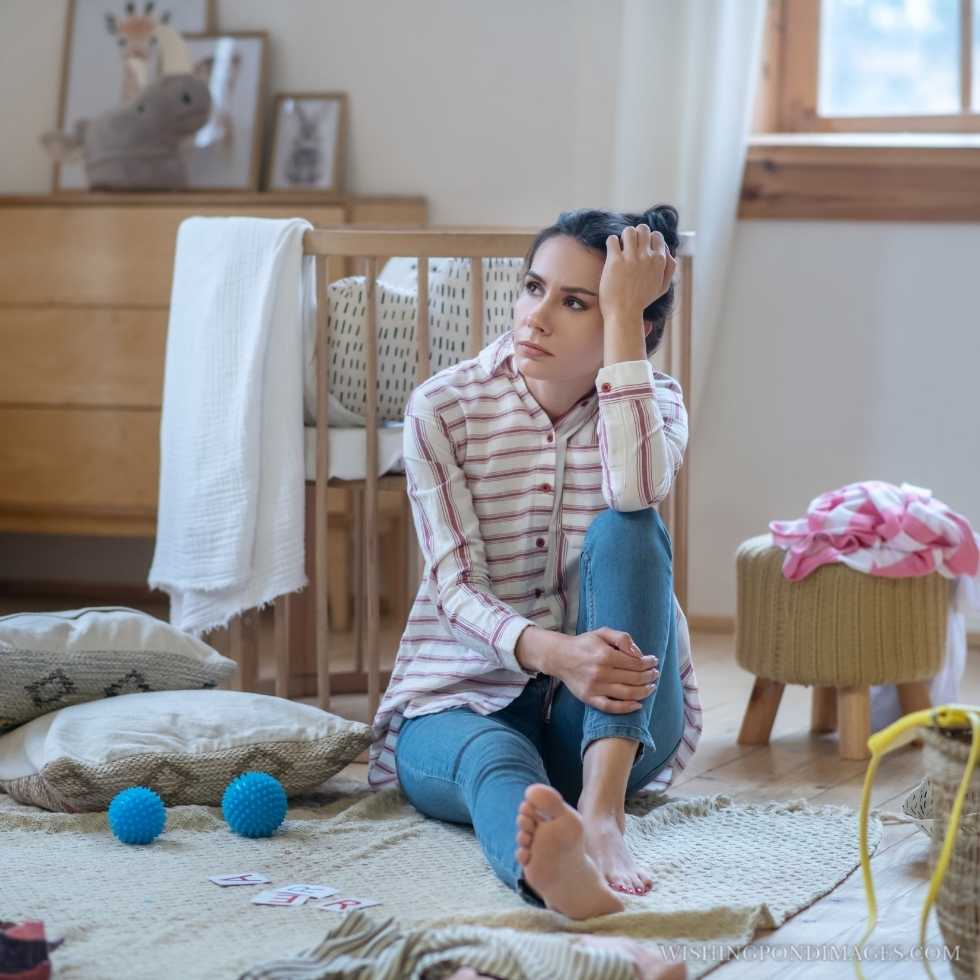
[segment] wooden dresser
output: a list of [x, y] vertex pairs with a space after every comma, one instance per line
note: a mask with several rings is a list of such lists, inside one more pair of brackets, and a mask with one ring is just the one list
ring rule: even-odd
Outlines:
[[190, 215], [302, 216], [316, 225], [373, 225], [417, 227], [427, 223], [426, 201], [420, 197], [327, 198], [309, 194], [117, 194], [69, 193], [50, 196], [0, 197], [0, 532], [152, 537], [155, 532], [159, 466], [159, 430], [165, 343], [176, 234], [179, 223]]

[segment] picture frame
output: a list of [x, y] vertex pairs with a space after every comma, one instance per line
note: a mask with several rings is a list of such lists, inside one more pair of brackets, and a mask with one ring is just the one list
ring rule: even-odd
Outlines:
[[[151, 37], [149, 20], [160, 20], [181, 34], [211, 32], [215, 24], [215, 0], [140, 0], [131, 4], [120, 0], [68, 0], [63, 41], [57, 125], [60, 130], [72, 130], [77, 122], [123, 104], [140, 81], [155, 78], [161, 64], [159, 50]], [[53, 163], [51, 181], [52, 192], [87, 190], [84, 166], [79, 162]]]
[[348, 96], [346, 92], [305, 92], [301, 93], [278, 93], [275, 100], [272, 144], [265, 185], [268, 192], [312, 191], [339, 196], [344, 192], [348, 115]]
[[188, 170], [190, 189], [258, 191], [261, 159], [262, 133], [262, 110], [266, 85], [268, 54], [268, 34], [260, 31], [185, 34], [195, 73], [209, 83], [213, 105], [209, 121], [189, 139], [183, 148]]

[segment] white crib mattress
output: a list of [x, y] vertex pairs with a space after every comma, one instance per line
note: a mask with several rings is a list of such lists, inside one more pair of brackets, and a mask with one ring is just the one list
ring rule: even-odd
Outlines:
[[[329, 427], [329, 478], [352, 480], [365, 479], [367, 470], [366, 459], [367, 430], [363, 428], [347, 428]], [[403, 424], [385, 424], [378, 428], [379, 455], [379, 475], [404, 472], [402, 456], [402, 442]], [[305, 427], [304, 434], [306, 480], [312, 482], [315, 478], [316, 444], [316, 428]]]

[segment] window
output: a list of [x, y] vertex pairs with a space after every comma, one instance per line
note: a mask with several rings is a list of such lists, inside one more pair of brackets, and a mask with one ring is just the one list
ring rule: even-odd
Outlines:
[[980, 60], [980, 0], [785, 0], [782, 27], [782, 62], [785, 72], [781, 94], [781, 124], [774, 128], [784, 131], [929, 132], [980, 132], [980, 73], [972, 69]]
[[741, 217], [797, 217], [980, 221], [980, 47], [980, 0], [769, 0], [759, 88], [742, 194]]

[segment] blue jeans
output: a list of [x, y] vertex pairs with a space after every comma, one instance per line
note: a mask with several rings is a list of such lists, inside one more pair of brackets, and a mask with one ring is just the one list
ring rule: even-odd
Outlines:
[[588, 527], [580, 559], [580, 601], [576, 634], [606, 626], [627, 631], [643, 653], [657, 655], [660, 673], [655, 690], [642, 703], [641, 708], [626, 714], [610, 714], [579, 701], [562, 683], [555, 690], [550, 718], [546, 718], [546, 701], [550, 678], [543, 674], [529, 680], [521, 694], [505, 708], [485, 716], [463, 707], [403, 720], [396, 746], [396, 767], [403, 792], [414, 806], [429, 817], [472, 826], [488, 861], [500, 879], [534, 905], [544, 904], [523, 879], [515, 854], [516, 814], [527, 787], [535, 782], [553, 785], [574, 808], [582, 789], [584, 751], [591, 742], [602, 737], [627, 737], [641, 744], [628, 778], [627, 795], [643, 787], [679, 746], [683, 730], [683, 701], [676, 646], [670, 534], [655, 509], [632, 512], [603, 511]]

